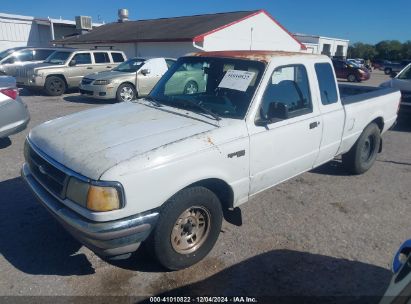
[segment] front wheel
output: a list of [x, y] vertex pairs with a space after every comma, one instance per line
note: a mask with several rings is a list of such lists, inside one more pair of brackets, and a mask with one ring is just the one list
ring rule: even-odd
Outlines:
[[136, 90], [132, 84], [125, 83], [125, 84], [120, 85], [118, 89], [117, 88], [116, 99], [119, 102], [133, 101], [137, 96], [137, 94]]
[[357, 81], [357, 77], [353, 74], [351, 74], [347, 76], [347, 80], [350, 82], [356, 82]]
[[385, 75], [390, 75], [392, 73], [392, 69], [390, 68], [385, 68], [384, 71]]
[[185, 85], [184, 90], [184, 94], [194, 94], [198, 92], [198, 84], [194, 81], [190, 81]]
[[376, 159], [380, 145], [381, 141], [381, 137], [380, 130], [375, 123], [371, 123], [366, 127], [361, 135], [355, 144], [350, 151], [342, 155], [342, 161], [344, 166], [347, 170], [353, 174], [361, 174], [369, 170], [374, 163]]
[[212, 249], [220, 233], [222, 222], [222, 210], [220, 201], [214, 193], [205, 187], [197, 186], [184, 189], [179, 192], [170, 199], [161, 211], [159, 221], [150, 238], [149, 243], [158, 261], [166, 268], [172, 270], [176, 270], [186, 268], [202, 260]]
[[44, 88], [46, 94], [50, 96], [59, 96], [63, 94], [66, 90], [66, 84], [64, 80], [60, 77], [55, 76], [51, 76], [46, 79], [46, 80]]

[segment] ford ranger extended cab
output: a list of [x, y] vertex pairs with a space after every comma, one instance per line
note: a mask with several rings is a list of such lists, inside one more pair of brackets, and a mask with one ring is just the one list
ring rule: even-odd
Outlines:
[[[22, 176], [39, 200], [73, 236], [100, 256], [123, 258], [136, 250], [144, 240], [160, 263], [168, 269], [182, 269], [203, 259], [213, 247], [219, 235], [223, 217], [230, 219], [240, 205], [246, 202], [255, 194], [323, 164], [340, 155], [345, 166], [355, 175], [369, 170], [382, 146], [381, 135], [395, 123], [400, 99], [400, 92], [390, 88], [357, 92], [355, 87], [346, 86], [339, 92], [331, 60], [327, 56], [296, 53], [261, 51], [227, 51], [196, 53], [180, 58], [163, 76], [146, 98], [89, 110], [53, 120], [32, 129], [25, 143], [25, 163], [22, 169]], [[203, 83], [196, 92], [175, 89], [181, 82], [180, 66], [202, 73]]]

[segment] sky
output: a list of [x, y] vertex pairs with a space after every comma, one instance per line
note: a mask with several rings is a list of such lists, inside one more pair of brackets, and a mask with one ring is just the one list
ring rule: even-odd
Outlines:
[[112, 22], [117, 20], [117, 9], [122, 8], [127, 8], [131, 20], [180, 16], [211, 13], [246, 10], [265, 9], [290, 32], [294, 32], [340, 38], [349, 39], [351, 43], [359, 41], [374, 44], [382, 40], [399, 40], [403, 42], [411, 39], [411, 28], [410, 24], [411, 0], [392, 0], [388, 2], [379, 0], [344, 0], [340, 1], [312, 0], [256, 0], [252, 1], [240, 0], [205, 0], [201, 1], [165, 0], [152, 0], [148, 1], [136, 0], [86, 0], [72, 0], [68, 1], [50, 0], [19, 0], [9, 1], [3, 0], [0, 9], [0, 13], [6, 13], [39, 17], [61, 18], [74, 20], [74, 16], [80, 15], [91, 16], [94, 22]]

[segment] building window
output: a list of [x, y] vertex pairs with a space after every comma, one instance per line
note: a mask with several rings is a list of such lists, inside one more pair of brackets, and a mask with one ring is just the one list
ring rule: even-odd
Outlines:
[[343, 57], [344, 55], [344, 51], [343, 53], [344, 47], [343, 45], [337, 45], [337, 47], [335, 55], [337, 57]]
[[321, 52], [321, 54], [329, 56], [331, 56], [331, 44], [323, 44], [322, 54]]

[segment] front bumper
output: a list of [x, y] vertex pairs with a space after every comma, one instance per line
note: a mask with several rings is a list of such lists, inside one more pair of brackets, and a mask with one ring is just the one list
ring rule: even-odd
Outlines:
[[116, 90], [117, 88], [112, 85], [113, 84], [107, 85], [93, 85], [89, 84], [89, 85], [80, 84], [79, 88], [82, 95], [87, 96], [98, 99], [115, 99], [116, 97]]
[[361, 81], [366, 81], [370, 79], [370, 74], [368, 73], [359, 73], [359, 74], [358, 76]]
[[124, 255], [133, 252], [137, 250], [141, 242], [147, 238], [158, 220], [159, 213], [154, 211], [118, 220], [106, 222], [97, 222], [86, 219], [64, 205], [53, 195], [46, 190], [32, 174], [27, 164], [24, 164], [21, 173], [23, 179], [28, 185], [42, 205], [63, 225], [65, 229], [84, 245], [100, 256], [105, 257], [110, 257]]
[[16, 79], [16, 83], [18, 87], [22, 87], [22, 88], [26, 87], [31, 88], [29, 87], [38, 88], [43, 88], [45, 84], [45, 78], [41, 76], [29, 77], [25, 77], [17, 76]]

